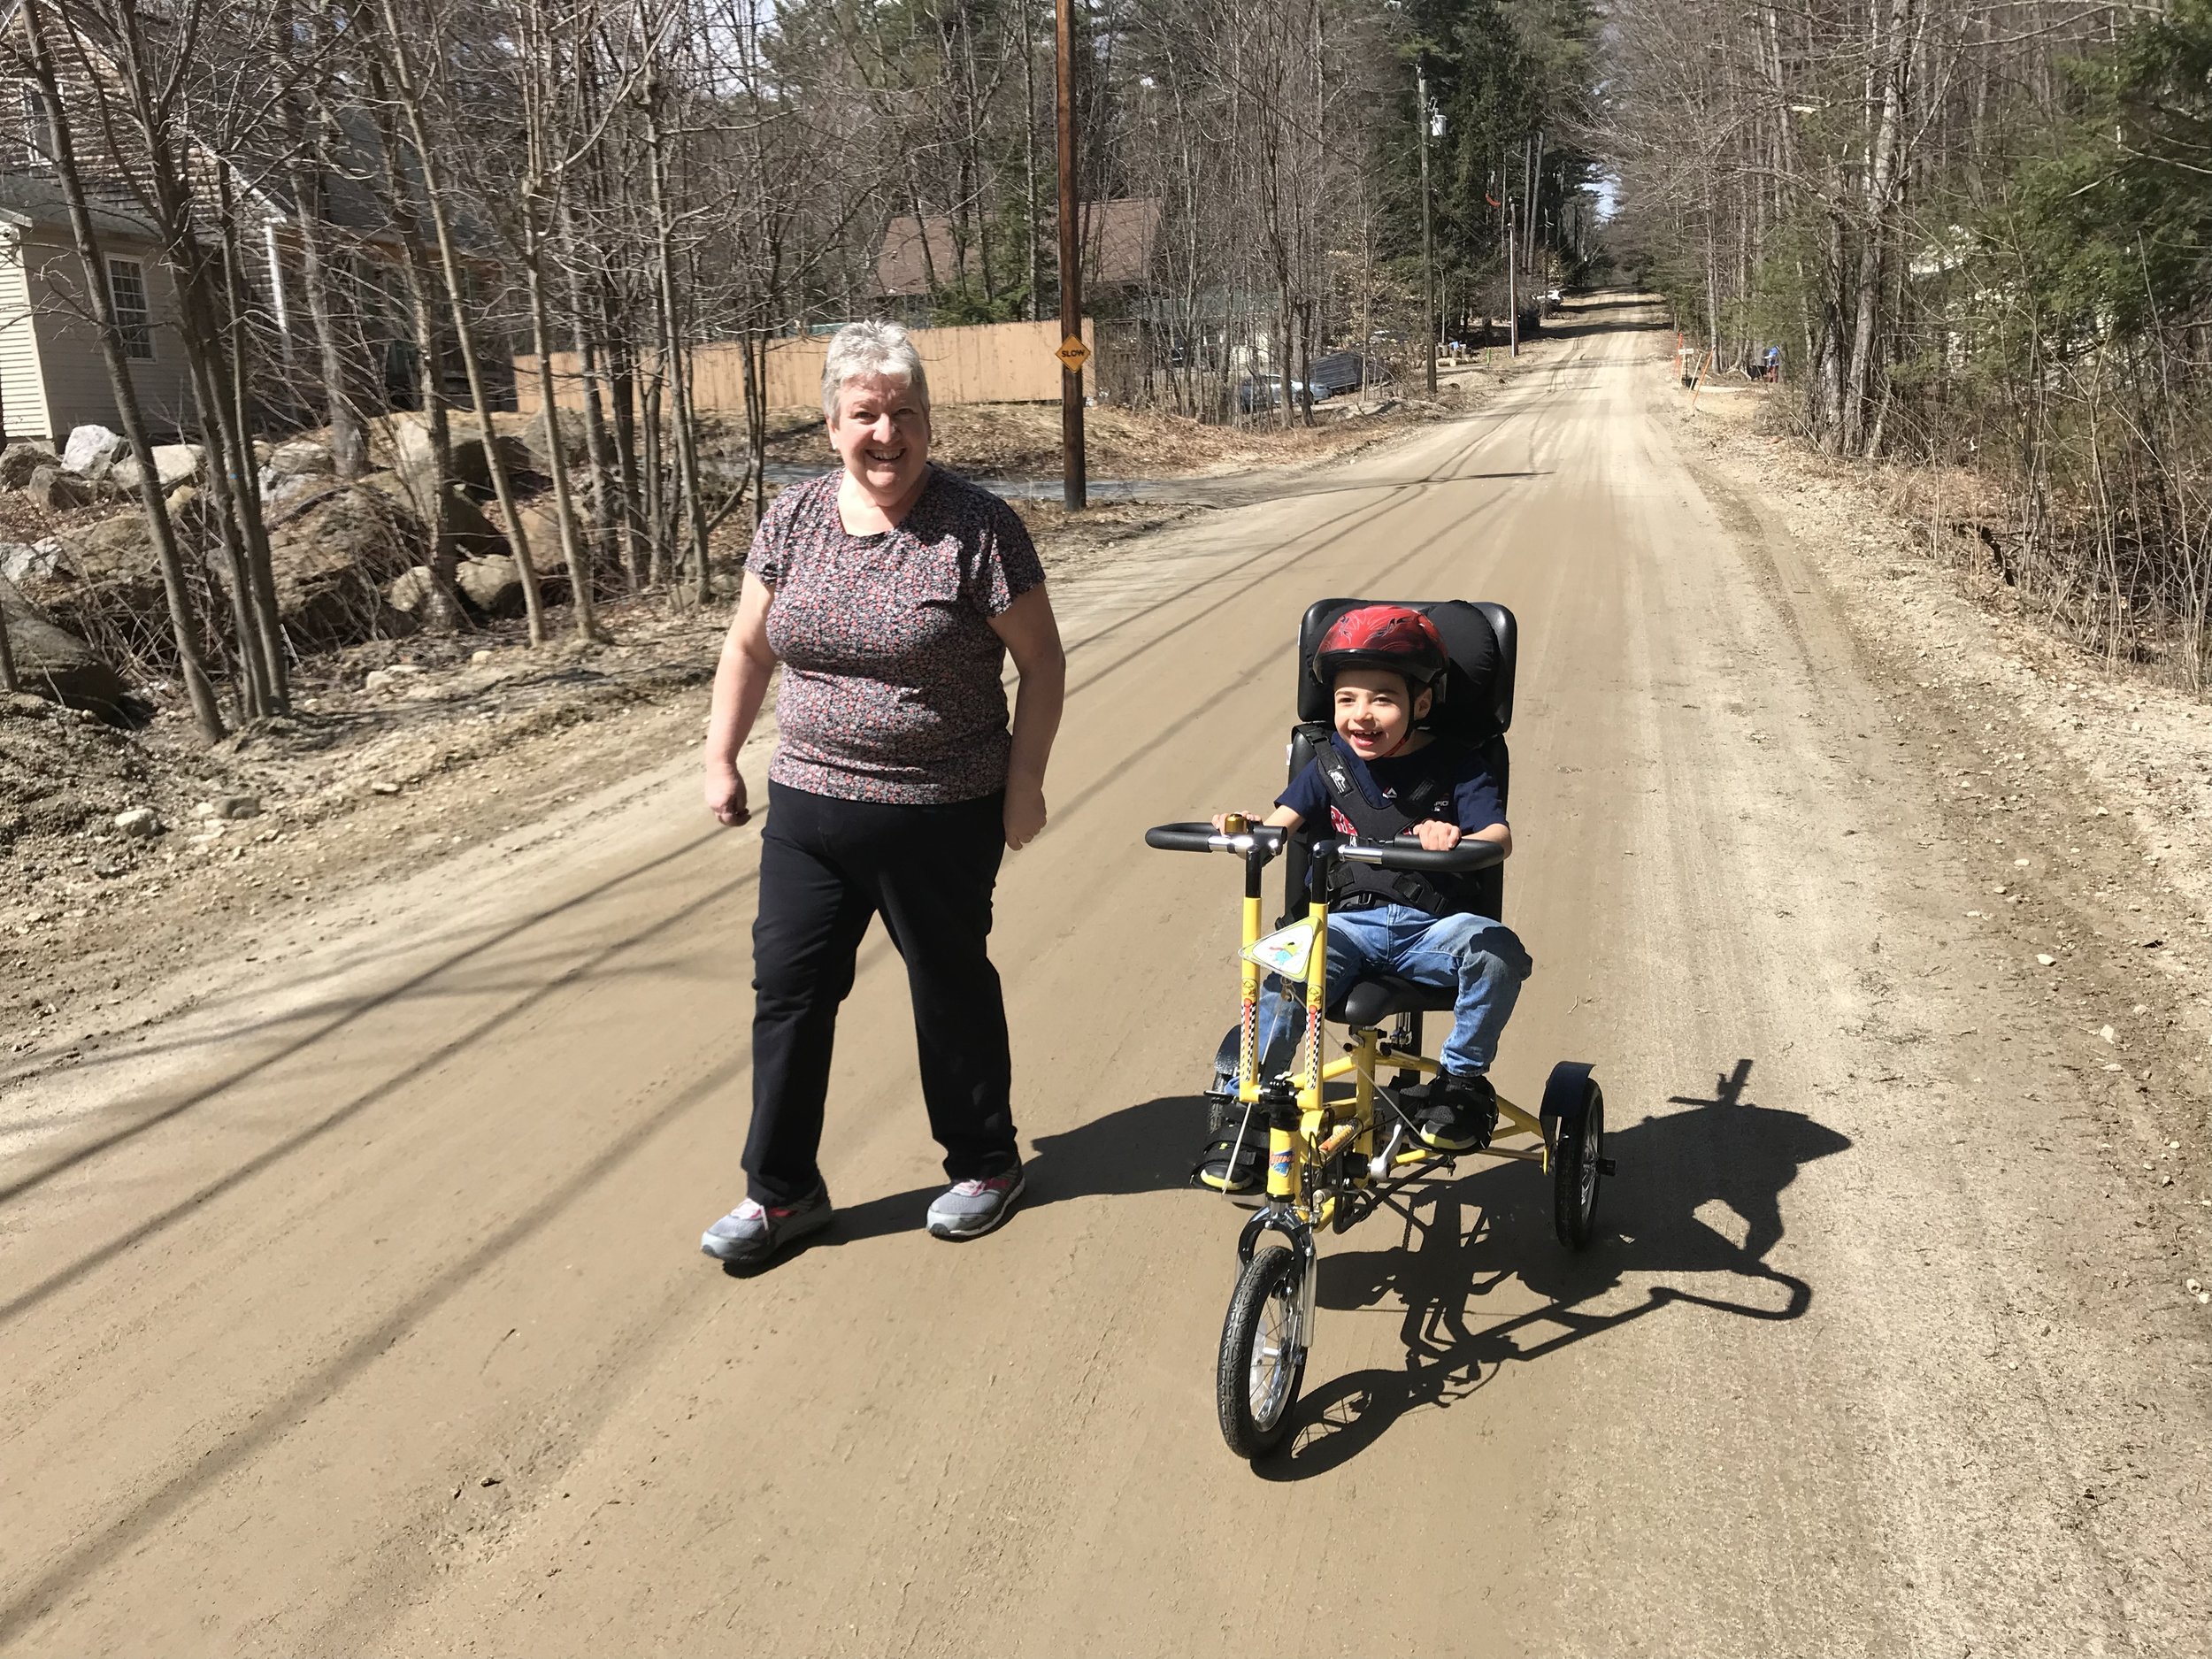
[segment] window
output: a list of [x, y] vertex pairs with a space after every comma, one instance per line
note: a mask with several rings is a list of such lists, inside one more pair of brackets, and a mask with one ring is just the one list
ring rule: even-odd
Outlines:
[[27, 159], [30, 167], [42, 169], [51, 165], [56, 145], [52, 112], [42, 91], [35, 81], [27, 79], [19, 81], [23, 132], [27, 153]]
[[108, 261], [111, 294], [117, 326], [127, 355], [134, 359], [151, 360], [155, 355], [143, 267], [139, 261], [112, 258]]

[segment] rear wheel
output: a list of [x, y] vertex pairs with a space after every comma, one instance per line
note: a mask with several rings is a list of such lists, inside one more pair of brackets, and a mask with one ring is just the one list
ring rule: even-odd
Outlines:
[[1555, 1233], [1561, 1243], [1578, 1252], [1587, 1246], [1594, 1233], [1603, 1157], [1604, 1109], [1601, 1091], [1594, 1079], [1585, 1079], [1580, 1099], [1569, 1104], [1557, 1116], [1552, 1154]]
[[1285, 1437], [1302, 1380], [1306, 1343], [1302, 1310], [1301, 1276], [1296, 1252], [1272, 1244], [1256, 1250], [1240, 1274], [1225, 1323], [1218, 1356], [1217, 1386], [1219, 1419], [1226, 1444], [1236, 1455], [1253, 1460], [1274, 1449]]

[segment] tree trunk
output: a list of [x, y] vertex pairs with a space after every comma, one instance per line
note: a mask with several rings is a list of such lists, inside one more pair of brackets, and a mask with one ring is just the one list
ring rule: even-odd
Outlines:
[[546, 642], [542, 599], [519, 506], [496, 434], [491, 404], [467, 311], [467, 284], [446, 207], [443, 180], [434, 161], [421, 97], [393, 0], [379, 0], [387, 60], [413, 143], [450, 306], [451, 321], [483, 442], [489, 474], [525, 597], [528, 637], [533, 647]]
[[[303, 288], [314, 335], [334, 472], [341, 480], [357, 480], [368, 472], [365, 429], [354, 391], [359, 379], [346, 353], [333, 317], [325, 240], [324, 112], [319, 87], [297, 102], [288, 99], [292, 128], [289, 167], [295, 203], [294, 227], [299, 244]], [[319, 56], [327, 47], [319, 20], [309, 22], [308, 50]], [[289, 29], [280, 31], [280, 50], [290, 41]]]
[[76, 250], [84, 268], [86, 296], [125, 436], [141, 458], [139, 495], [161, 572], [180, 672], [200, 733], [210, 743], [224, 737], [226, 729], [204, 664], [198, 627], [191, 612], [180, 548], [156, 471], [149, 462], [153, 444], [115, 316], [104, 257], [91, 219], [67, 111], [56, 74], [48, 40], [43, 0], [21, 0], [32, 71], [48, 106], [56, 178], [62, 187]]
[[385, 187], [385, 204], [402, 243], [415, 367], [416, 396], [425, 420], [432, 462], [433, 498], [427, 505], [428, 556], [426, 562], [434, 580], [423, 625], [433, 634], [457, 633], [467, 618], [456, 587], [457, 565], [449, 491], [454, 474], [449, 420], [443, 389], [442, 349], [434, 292], [436, 280], [413, 204], [413, 188], [403, 167], [398, 137], [391, 127], [381, 68], [372, 56], [365, 69], [373, 100]]

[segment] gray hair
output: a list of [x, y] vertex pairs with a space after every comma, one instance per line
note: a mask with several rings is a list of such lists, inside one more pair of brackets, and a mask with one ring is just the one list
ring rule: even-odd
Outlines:
[[826, 354], [822, 378], [822, 399], [826, 418], [833, 423], [838, 419], [840, 396], [844, 385], [858, 377], [878, 375], [906, 381], [927, 410], [929, 396], [925, 366], [904, 326], [888, 321], [865, 320], [847, 324], [833, 335]]

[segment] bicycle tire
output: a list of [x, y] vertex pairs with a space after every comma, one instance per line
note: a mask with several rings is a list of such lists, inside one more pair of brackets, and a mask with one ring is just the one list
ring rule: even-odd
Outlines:
[[1579, 1251], [1587, 1246], [1594, 1233], [1601, 1172], [1604, 1110], [1601, 1091], [1594, 1079], [1586, 1079], [1578, 1110], [1560, 1115], [1552, 1154], [1555, 1228], [1558, 1240], [1571, 1250]]
[[[1297, 1255], [1287, 1248], [1271, 1244], [1257, 1249], [1240, 1274], [1225, 1321], [1217, 1363], [1217, 1401], [1221, 1430], [1231, 1451], [1247, 1460], [1261, 1457], [1279, 1446], [1288, 1431], [1302, 1378], [1307, 1333], [1301, 1327], [1301, 1273]], [[1273, 1354], [1264, 1351], [1270, 1337], [1275, 1339]]]

